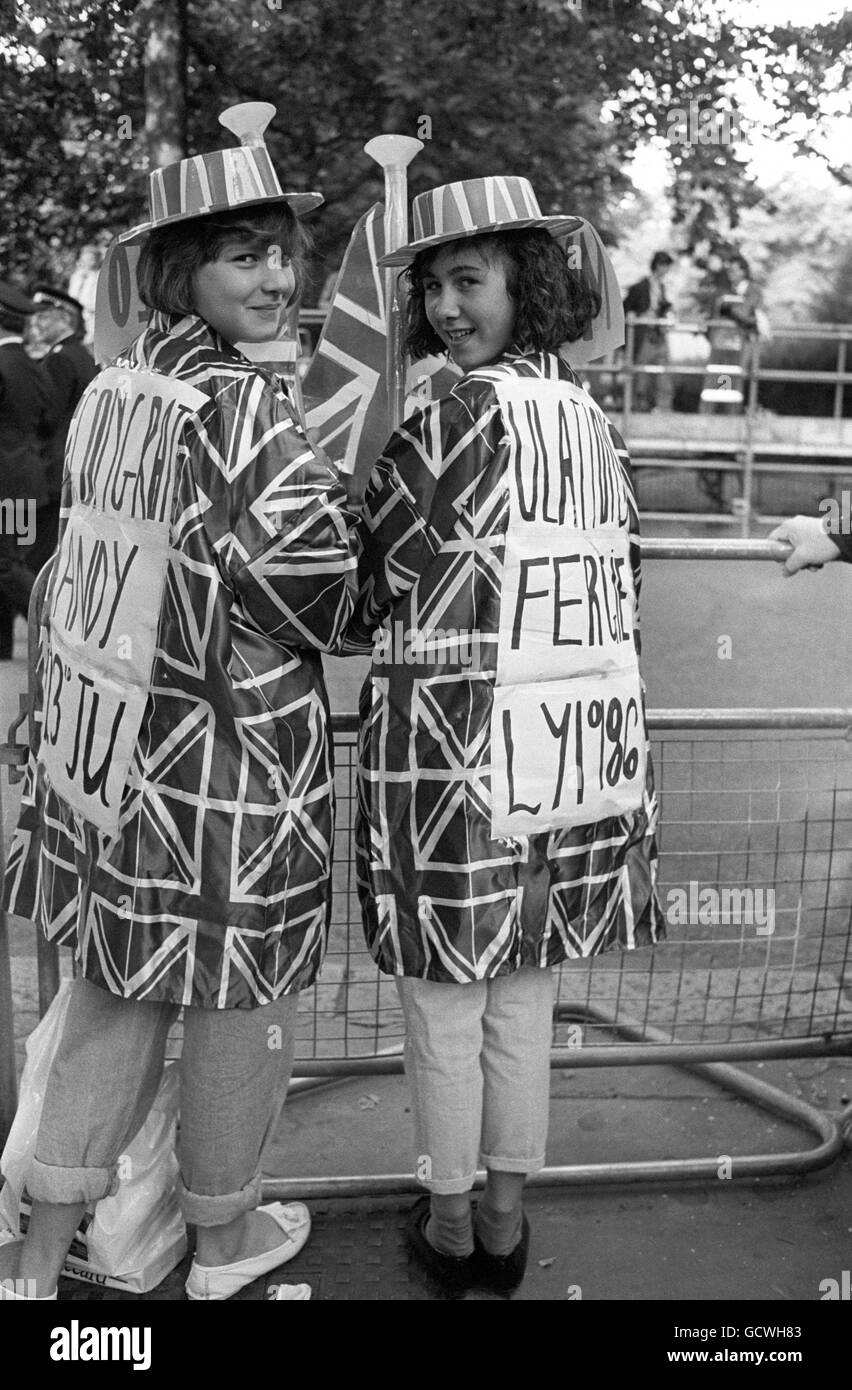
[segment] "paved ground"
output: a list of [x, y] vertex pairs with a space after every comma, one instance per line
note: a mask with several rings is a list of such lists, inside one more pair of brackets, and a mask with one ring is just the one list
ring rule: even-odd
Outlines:
[[[524, 1300], [718, 1300], [820, 1301], [820, 1285], [852, 1268], [852, 1156], [848, 1152], [829, 1168], [805, 1178], [744, 1183], [722, 1177], [709, 1183], [570, 1187], [529, 1192], [534, 1233], [529, 1274], [517, 1298]], [[769, 565], [648, 563], [643, 594], [644, 665], [651, 707], [852, 703], [846, 621], [852, 576], [847, 566], [785, 582]], [[682, 1157], [731, 1157], [811, 1146], [814, 1139], [687, 1072], [665, 1068], [576, 1069], [554, 1073], [550, 1163], [571, 1164]], [[407, 1097], [401, 1076], [351, 1080], [301, 1096], [289, 1103], [270, 1163], [275, 1176], [309, 1178], [328, 1174], [404, 1173], [409, 1170]], [[265, 1281], [308, 1279], [320, 1299], [420, 1299], [441, 1296], [410, 1270], [401, 1241], [402, 1216], [410, 1197], [315, 1202], [315, 1235], [300, 1259]], [[852, 1058], [768, 1063], [748, 1069], [825, 1110], [837, 1112], [852, 1098]], [[13, 969], [20, 1040], [36, 1017], [33, 943], [31, 930], [19, 924], [13, 929]], [[337, 709], [355, 709], [360, 664], [331, 662], [328, 669]], [[5, 731], [26, 672], [21, 659], [0, 667], [0, 729]], [[18, 800], [3, 778], [3, 826], [7, 839], [16, 818]], [[150, 1299], [180, 1300], [185, 1267], [163, 1283]], [[120, 1297], [69, 1282], [63, 1285], [62, 1298]], [[261, 1281], [240, 1296], [248, 1301], [265, 1297]], [[719, 659], [721, 636], [730, 637], [731, 659]]]
[[[841, 1278], [852, 1257], [852, 1154], [807, 1177], [744, 1183], [722, 1178], [710, 1183], [596, 1186], [530, 1190], [528, 1206], [533, 1232], [528, 1276], [515, 1298], [522, 1301], [624, 1300], [791, 1303], [820, 1301], [822, 1281]], [[555, 1073], [552, 1088], [552, 1128], [548, 1156], [550, 1163], [589, 1164], [685, 1157], [724, 1159], [744, 1154], [807, 1149], [812, 1141], [801, 1131], [684, 1072], [668, 1068], [605, 1069]], [[326, 1301], [439, 1299], [444, 1295], [412, 1269], [403, 1244], [403, 1225], [411, 1196], [311, 1201], [316, 1226], [310, 1243], [296, 1260], [240, 1293], [239, 1301], [263, 1300], [268, 1284], [309, 1281], [315, 1297]], [[291, 1101], [269, 1162], [276, 1175], [311, 1176], [405, 1172], [409, 1168], [407, 1094], [401, 1076], [348, 1081]], [[765, 1064], [752, 1070], [792, 1093], [834, 1110], [852, 1089], [852, 1061]], [[61, 1298], [123, 1300], [132, 1297], [63, 1280]], [[181, 1299], [190, 1258], [145, 1300]]]

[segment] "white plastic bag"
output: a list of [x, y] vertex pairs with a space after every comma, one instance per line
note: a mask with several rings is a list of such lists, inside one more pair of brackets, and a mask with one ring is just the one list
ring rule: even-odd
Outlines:
[[[146, 1122], [119, 1161], [119, 1188], [114, 1196], [104, 1198], [88, 1207], [63, 1267], [64, 1274], [86, 1281], [139, 1294], [154, 1288], [186, 1253], [186, 1230], [176, 1197], [178, 1166], [174, 1150], [178, 1103], [178, 1076], [175, 1064], [168, 1064]], [[24, 1183], [35, 1148], [47, 1080], [67, 1013], [71, 983], [65, 980], [43, 1019], [26, 1042], [27, 1059], [21, 1081], [19, 1106], [0, 1163], [5, 1183], [0, 1195], [0, 1243], [20, 1238], [27, 1230], [32, 1203]]]

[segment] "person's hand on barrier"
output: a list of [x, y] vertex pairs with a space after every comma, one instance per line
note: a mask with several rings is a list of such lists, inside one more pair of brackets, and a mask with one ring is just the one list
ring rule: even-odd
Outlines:
[[818, 571], [823, 565], [839, 558], [840, 550], [825, 530], [824, 517], [808, 517], [799, 515], [784, 522], [773, 530], [767, 539], [786, 542], [792, 547], [783, 562], [783, 577], [789, 577], [804, 568]]

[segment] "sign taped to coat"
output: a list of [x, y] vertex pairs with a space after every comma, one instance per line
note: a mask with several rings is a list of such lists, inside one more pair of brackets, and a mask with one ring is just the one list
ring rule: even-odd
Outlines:
[[100, 374], [86, 393], [76, 413], [66, 461], [71, 487], [69, 516], [51, 575], [46, 601], [45, 697], [44, 726], [38, 757], [52, 786], [74, 811], [109, 837], [117, 834], [120, 805], [149, 690], [168, 555], [178, 438], [186, 418], [204, 403], [207, 397], [184, 382], [153, 372], [129, 372], [113, 366]]
[[561, 827], [585, 825], [640, 809], [646, 777], [646, 746], [641, 683], [634, 633], [637, 609], [618, 460], [609, 438], [606, 419], [584, 391], [562, 382], [523, 379], [494, 383], [509, 436], [509, 509], [498, 641], [497, 672], [491, 718], [492, 778], [492, 833], [497, 837], [535, 834]]

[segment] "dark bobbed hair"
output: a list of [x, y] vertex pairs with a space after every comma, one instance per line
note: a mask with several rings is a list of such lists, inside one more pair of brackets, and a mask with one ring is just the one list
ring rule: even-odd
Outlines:
[[652, 272], [659, 266], [668, 266], [673, 264], [673, 258], [670, 253], [663, 251], [657, 251], [652, 258], [650, 266]]
[[234, 239], [248, 242], [260, 236], [280, 245], [282, 256], [289, 258], [295, 275], [294, 299], [300, 294], [304, 279], [304, 260], [310, 248], [310, 236], [286, 203], [260, 206], [190, 219], [151, 232], [143, 245], [137, 269], [137, 282], [140, 298], [150, 308], [172, 314], [184, 315], [195, 312], [192, 295], [192, 277], [200, 267], [217, 259], [225, 244]]
[[[520, 351], [555, 351], [562, 342], [579, 339], [601, 308], [601, 297], [583, 282], [570, 266], [566, 253], [555, 239], [541, 228], [489, 233], [458, 239], [478, 251], [490, 266], [501, 256], [505, 263], [507, 293], [517, 306], [513, 342]], [[425, 311], [424, 281], [436, 257], [459, 242], [449, 242], [421, 251], [405, 272], [409, 287], [405, 349], [415, 360], [447, 349], [429, 323]]]

